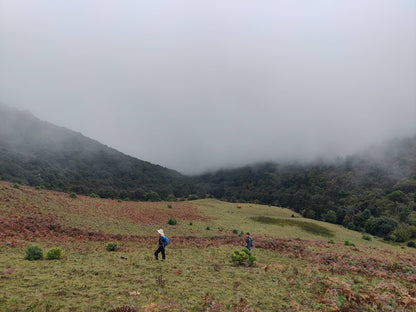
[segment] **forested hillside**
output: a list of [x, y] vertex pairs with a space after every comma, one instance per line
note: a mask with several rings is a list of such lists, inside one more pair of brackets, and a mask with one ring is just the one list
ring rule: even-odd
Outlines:
[[213, 174], [207, 174], [196, 178], [198, 185], [217, 198], [222, 198], [229, 201], [238, 201], [257, 202], [292, 208], [306, 217], [341, 224], [351, 229], [364, 231], [398, 241], [404, 241], [416, 236], [416, 137], [393, 141], [373, 148], [365, 152], [332, 163], [322, 162], [311, 164], [292, 164], [280, 165], [272, 163], [261, 164], [234, 170], [223, 170]]
[[397, 241], [405, 241], [416, 236], [416, 137], [395, 140], [370, 148], [365, 152], [332, 162], [298, 163], [266, 163], [191, 177], [185, 176], [175, 171], [128, 156], [73, 131], [41, 121], [28, 112], [23, 112], [0, 105], [0, 177], [5, 181], [86, 195], [96, 195], [102, 197], [149, 201], [202, 198], [208, 196], [228, 201], [253, 202], [288, 207], [306, 217], [341, 224], [348, 228], [363, 231]]
[[172, 198], [173, 194], [178, 197], [187, 196], [190, 192], [186, 179], [178, 172], [156, 165], [130, 157], [76, 132], [41, 121], [28, 112], [22, 112], [15, 109], [0, 105], [0, 175], [3, 180], [34, 186], [45, 187], [50, 189], [88, 195], [92, 194], [108, 198], [128, 198], [138, 200], [156, 200]]

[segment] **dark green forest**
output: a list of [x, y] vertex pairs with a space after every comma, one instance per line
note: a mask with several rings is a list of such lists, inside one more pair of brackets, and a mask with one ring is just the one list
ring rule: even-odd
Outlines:
[[105, 198], [119, 198], [137, 200], [168, 200], [173, 194], [177, 198], [185, 197], [193, 192], [186, 177], [175, 171], [131, 157], [73, 131], [41, 121], [28, 112], [21, 112], [11, 108], [0, 106], [0, 176], [4, 180], [27, 185], [61, 191], [87, 195], [93, 194]]
[[340, 224], [352, 230], [362, 231], [396, 241], [406, 241], [416, 236], [416, 137], [409, 139], [399, 140], [379, 148], [371, 154], [353, 156], [334, 162], [317, 162], [313, 164], [280, 164], [269, 163], [232, 170], [223, 170], [213, 174], [207, 174], [196, 178], [198, 185], [214, 197], [229, 201], [244, 202], [256, 202], [291, 208], [305, 217]]
[[144, 201], [160, 201], [189, 200], [208, 196], [232, 202], [254, 202], [291, 208], [305, 217], [340, 224], [350, 229], [366, 232], [390, 240], [404, 242], [416, 237], [416, 137], [399, 139], [375, 146], [361, 153], [333, 161], [319, 161], [312, 163], [263, 163], [236, 169], [222, 170], [197, 176], [185, 176], [173, 170], [131, 157], [73, 131], [39, 120], [30, 113], [0, 105], [0, 176], [2, 180], [38, 187], [84, 195]]

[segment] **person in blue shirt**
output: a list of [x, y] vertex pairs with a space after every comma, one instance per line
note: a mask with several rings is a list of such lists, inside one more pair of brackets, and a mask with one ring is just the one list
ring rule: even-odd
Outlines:
[[253, 240], [252, 237], [251, 237], [249, 232], [248, 231], [245, 235], [246, 239], [246, 248], [249, 250], [251, 250], [253, 244]]
[[163, 229], [160, 229], [157, 231], [159, 235], [159, 246], [157, 250], [156, 249], [154, 256], [155, 254], [155, 259], [158, 260], [158, 257], [159, 253], [162, 253], [162, 260], [165, 260], [165, 247], [164, 234]]

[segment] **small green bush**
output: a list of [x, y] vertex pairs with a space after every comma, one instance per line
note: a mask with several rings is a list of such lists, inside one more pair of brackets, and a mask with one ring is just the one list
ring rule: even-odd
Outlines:
[[171, 208], [169, 209], [173, 208], [171, 204], [169, 204], [168, 203], [167, 208]]
[[168, 222], [169, 225], [176, 225], [177, 224], [177, 220], [173, 218], [170, 218]]
[[235, 250], [233, 254], [231, 254], [231, 260], [234, 264], [239, 265], [249, 266], [253, 266], [255, 261], [257, 261], [257, 259], [247, 248], [243, 248], [241, 251]]
[[327, 243], [331, 244], [335, 244], [335, 241], [331, 239], [327, 241], [329, 242]]
[[350, 242], [348, 240], [344, 242], [344, 245], [347, 246], [351, 246], [355, 247], [355, 244]]
[[106, 250], [109, 251], [116, 251], [118, 248], [118, 243], [116, 242], [111, 242], [107, 244]]
[[19, 189], [20, 188], [20, 184], [16, 183], [14, 183], [14, 188]]
[[407, 246], [412, 248], [416, 248], [416, 243], [413, 241], [409, 241], [407, 244]]
[[57, 247], [58, 248], [52, 248], [47, 252], [46, 259], [49, 260], [60, 260], [62, 257], [63, 252], [62, 249]]
[[29, 246], [28, 246], [26, 251], [26, 255], [24, 259], [27, 260], [31, 261], [35, 260], [39, 260], [43, 259], [43, 251], [39, 246], [35, 245], [31, 245]]
[[77, 198], [77, 197], [76, 193], [72, 192], [68, 195], [72, 198]]
[[209, 232], [210, 228], [209, 225], [208, 227], [207, 225], [206, 230], [208, 230]]
[[92, 198], [99, 198], [99, 195], [95, 194], [96, 193], [91, 193], [89, 196]]
[[373, 240], [372, 239], [370, 235], [368, 235], [364, 234], [362, 237], [362, 239], [369, 241]]
[[237, 229], [233, 229], [232, 232], [234, 234], [238, 234], [238, 230]]

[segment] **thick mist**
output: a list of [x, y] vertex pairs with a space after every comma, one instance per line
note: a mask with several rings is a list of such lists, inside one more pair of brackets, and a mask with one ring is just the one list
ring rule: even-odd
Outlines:
[[0, 101], [8, 105], [30, 110], [37, 117], [78, 132], [135, 157], [189, 174], [226, 167], [233, 167], [264, 161], [274, 161], [328, 159], [351, 154], [366, 147], [389, 139], [416, 134], [416, 2], [412, 0], [316, 1], [127, 1], [46, 1], [26, 2], [3, 0], [0, 5]]

